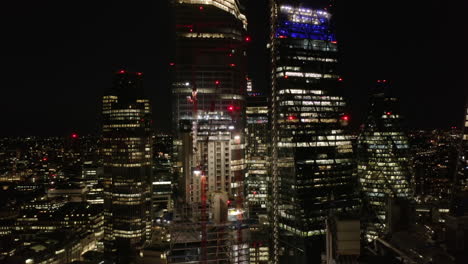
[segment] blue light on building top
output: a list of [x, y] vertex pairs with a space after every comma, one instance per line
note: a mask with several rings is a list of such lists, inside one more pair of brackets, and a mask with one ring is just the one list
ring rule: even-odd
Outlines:
[[280, 11], [276, 33], [276, 38], [295, 38], [310, 39], [330, 41], [336, 41], [335, 35], [331, 31], [329, 25], [330, 14], [327, 12], [322, 10], [301, 8], [297, 8], [289, 6], [281, 6]]

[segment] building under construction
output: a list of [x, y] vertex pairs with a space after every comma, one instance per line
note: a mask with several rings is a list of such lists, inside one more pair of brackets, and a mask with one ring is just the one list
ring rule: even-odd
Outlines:
[[[168, 263], [249, 263], [249, 248], [247, 243], [238, 241], [249, 241], [248, 230], [245, 226], [239, 228], [237, 220], [234, 213], [236, 210], [232, 208], [228, 209], [229, 202], [224, 199], [226, 196], [220, 193], [215, 193], [212, 198], [214, 202], [206, 207], [210, 209], [205, 216], [202, 209], [197, 207], [179, 207], [175, 214], [169, 229], [171, 242], [167, 259]], [[194, 211], [197, 215], [193, 215]]]
[[167, 257], [169, 263], [247, 263], [248, 258], [247, 229], [244, 223], [244, 188], [243, 183], [245, 175], [244, 136], [246, 80], [246, 43], [251, 40], [246, 34], [247, 21], [242, 8], [237, 0], [173, 0], [172, 5], [175, 15], [176, 42], [174, 59], [170, 62], [172, 77], [172, 102], [173, 128], [179, 143], [178, 157], [176, 170], [179, 176], [179, 196], [176, 202], [173, 221], [170, 226], [171, 244]]

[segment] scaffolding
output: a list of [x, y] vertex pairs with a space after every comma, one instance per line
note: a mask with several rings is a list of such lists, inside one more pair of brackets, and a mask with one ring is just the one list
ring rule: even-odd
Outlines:
[[226, 263], [248, 263], [248, 243], [237, 243], [238, 239], [238, 229], [236, 222], [226, 221], [220, 223], [216, 223], [209, 219], [203, 220], [203, 214], [201, 204], [193, 206], [185, 204], [178, 207], [174, 214], [173, 222], [169, 225], [170, 243], [169, 251], [167, 255], [167, 259], [168, 263], [213, 263], [221, 264]]

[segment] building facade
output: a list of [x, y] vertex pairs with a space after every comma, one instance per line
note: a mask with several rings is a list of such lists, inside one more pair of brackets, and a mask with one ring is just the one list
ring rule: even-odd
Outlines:
[[353, 194], [355, 177], [352, 144], [349, 136], [345, 131], [350, 117], [346, 113], [346, 104], [339, 92], [343, 80], [337, 71], [338, 51], [337, 42], [331, 26], [331, 14], [323, 9], [312, 9], [299, 6], [284, 5], [279, 1], [271, 1], [271, 22], [272, 27], [269, 46], [271, 51], [272, 69], [272, 138], [273, 142], [272, 157], [274, 245], [273, 244], [274, 262], [295, 261], [299, 263], [308, 263], [320, 260], [320, 253], [324, 244], [325, 220], [331, 212], [340, 213], [354, 209], [357, 205]]
[[151, 237], [151, 198], [152, 154], [151, 129], [152, 125], [150, 103], [143, 95], [142, 78], [142, 73], [133, 73], [122, 70], [116, 74], [113, 87], [106, 92], [102, 99], [102, 153], [104, 172], [104, 247], [107, 260], [119, 263], [128, 263], [130, 258], [137, 255]]
[[[207, 243], [210, 232], [209, 223], [216, 222], [217, 228], [232, 223], [224, 223], [229, 217], [228, 211], [224, 210], [219, 211], [215, 205], [220, 201], [218, 197], [224, 197], [228, 200], [231, 214], [241, 223], [244, 211], [245, 143], [244, 129], [245, 125], [246, 75], [246, 46], [250, 39], [246, 34], [247, 22], [243, 9], [238, 0], [173, 0], [172, 4], [175, 14], [175, 38], [174, 57], [170, 64], [172, 79], [172, 125], [176, 139], [180, 141], [178, 157], [180, 184], [179, 193], [183, 193], [183, 202], [192, 209], [192, 225], [200, 225], [200, 259], [210, 259]], [[233, 263], [245, 263], [246, 259], [244, 245], [245, 236], [234, 236], [235, 233], [243, 234], [240, 223], [237, 229], [230, 237], [230, 250], [237, 252], [231, 256]], [[220, 238], [218, 248], [225, 248], [224, 242]]]
[[402, 117], [399, 111], [397, 98], [386, 95], [387, 84], [387, 80], [379, 80], [376, 88], [370, 97], [370, 102], [367, 119], [358, 138], [358, 174], [360, 187], [363, 197], [363, 205], [366, 209], [367, 215], [366, 226], [364, 232], [367, 239], [371, 241], [388, 231], [387, 220], [389, 198], [393, 198], [401, 200], [411, 200], [413, 195], [411, 186], [413, 179], [410, 151], [407, 137], [402, 127]]
[[246, 44], [250, 39], [246, 34], [247, 22], [241, 6], [237, 0], [178, 0], [173, 2], [175, 14], [175, 28], [176, 36], [175, 56], [170, 65], [173, 76], [172, 91], [173, 127], [176, 133], [180, 131], [180, 122], [184, 120], [193, 120], [194, 100], [197, 100], [197, 109], [208, 112], [227, 112], [235, 111], [239, 113], [236, 117], [236, 121], [242, 120], [245, 109], [246, 74]]
[[247, 120], [246, 125], [246, 160], [247, 170], [245, 198], [248, 209], [249, 218], [256, 222], [263, 222], [267, 221], [269, 196], [269, 182], [271, 181], [270, 166], [270, 133], [269, 114], [267, 97], [260, 93], [250, 92], [247, 99], [246, 116]]
[[270, 238], [271, 224], [271, 171], [270, 167], [271, 161], [271, 145], [268, 101], [266, 96], [261, 93], [250, 91], [247, 98], [246, 116], [247, 120], [246, 125], [246, 156], [247, 174], [245, 182], [245, 206], [249, 220], [250, 236], [250, 242], [249, 261], [256, 264], [267, 263], [270, 259], [270, 248], [271, 242]]

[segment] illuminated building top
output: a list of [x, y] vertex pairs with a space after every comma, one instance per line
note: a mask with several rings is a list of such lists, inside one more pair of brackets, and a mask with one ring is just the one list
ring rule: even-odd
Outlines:
[[276, 31], [276, 38], [294, 38], [311, 39], [331, 41], [336, 41], [334, 34], [331, 32], [329, 24], [331, 15], [327, 11], [316, 9], [311, 9], [284, 5], [280, 7], [280, 11], [277, 30]]
[[209, 5], [214, 6], [220, 9], [233, 15], [243, 23], [245, 30], [247, 27], [247, 19], [245, 15], [241, 13], [240, 6], [240, 5], [237, 0], [178, 0], [178, 3], [183, 4], [190, 4]]

